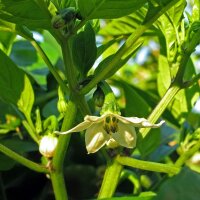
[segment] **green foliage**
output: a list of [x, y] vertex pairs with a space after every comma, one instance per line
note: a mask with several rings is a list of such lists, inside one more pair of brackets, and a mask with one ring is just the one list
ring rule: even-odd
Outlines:
[[[151, 200], [196, 200], [200, 195], [199, 186], [199, 162], [198, 158], [200, 146], [200, 116], [198, 108], [199, 96], [199, 63], [200, 53], [196, 47], [200, 44], [200, 4], [199, 0], [80, 0], [0, 0], [0, 185], [0, 199], [70, 199]], [[50, 135], [58, 138], [58, 143], [52, 158], [47, 158], [39, 152], [41, 141], [44, 135]], [[119, 112], [120, 108], [121, 116], [104, 118], [102, 110]], [[93, 154], [87, 154], [85, 145], [101, 150]], [[159, 123], [162, 119], [166, 122], [160, 127], [148, 128], [154, 124]], [[45, 151], [52, 151], [51, 144], [46, 144]], [[122, 139], [127, 148], [118, 146]], [[73, 133], [71, 138], [69, 132], [75, 130], [81, 134]], [[49, 180], [44, 176], [39, 173], [48, 174]], [[33, 173], [24, 167], [26, 167], [38, 173]], [[58, 135], [65, 132], [70, 131], [65, 135]], [[59, 24], [54, 23], [54, 19], [58, 20]], [[60, 14], [62, 27], [55, 25], [60, 25]], [[51, 180], [53, 188], [49, 187]]]

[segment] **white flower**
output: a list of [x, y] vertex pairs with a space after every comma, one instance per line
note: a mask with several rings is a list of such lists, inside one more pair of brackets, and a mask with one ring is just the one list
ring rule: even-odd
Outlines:
[[111, 113], [108, 113], [101, 116], [102, 117], [92, 116], [85, 116], [84, 121], [73, 128], [65, 132], [58, 132], [56, 133], [63, 134], [68, 134], [72, 132], [79, 132], [85, 130], [86, 130], [85, 136], [85, 140], [86, 146], [88, 153], [94, 153], [97, 151], [106, 144], [108, 147], [113, 148], [119, 145], [129, 148], [134, 148], [136, 145], [136, 134], [135, 127], [143, 127], [156, 128], [161, 126], [164, 122], [165, 121], [162, 121], [158, 124], [151, 124], [150, 122], [143, 118], [131, 117], [123, 117], [119, 115]]
[[39, 150], [42, 155], [48, 158], [53, 157], [58, 141], [57, 137], [52, 136], [48, 135], [47, 135], [43, 137], [42, 138], [39, 145]]

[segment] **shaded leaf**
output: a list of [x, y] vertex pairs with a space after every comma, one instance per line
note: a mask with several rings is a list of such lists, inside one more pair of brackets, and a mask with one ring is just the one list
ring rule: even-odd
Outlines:
[[19, 1], [11, 0], [1, 0], [0, 3], [0, 18], [7, 21], [17, 24], [25, 25], [30, 27], [48, 29], [51, 27], [51, 19], [50, 15], [47, 11], [47, 10], [42, 9], [40, 5], [35, 1], [29, 0], [17, 0]]
[[154, 198], [154, 200], [179, 200], [197, 200], [200, 195], [200, 186], [199, 188], [200, 177], [199, 173], [194, 172], [187, 168], [184, 168], [178, 175], [171, 178], [165, 181], [161, 186], [158, 192], [157, 197]]
[[126, 97], [126, 102], [125, 115], [128, 116], [146, 117], [147, 117], [151, 110], [151, 108], [146, 101], [146, 100], [141, 97], [134, 89], [124, 82], [122, 83], [121, 81], [122, 87], [124, 89], [125, 99]]
[[74, 62], [77, 68], [82, 74], [86, 75], [94, 63], [96, 59], [97, 54], [97, 50], [95, 37], [95, 33], [90, 23], [87, 23], [83, 31], [79, 32], [74, 38], [72, 47], [73, 57]]
[[29, 41], [25, 41], [21, 40], [23, 41], [18, 41], [14, 43], [12, 49], [11, 54], [10, 56], [13, 61], [19, 66], [27, 66], [31, 65], [37, 61], [37, 56], [36, 51], [32, 45], [31, 45]]

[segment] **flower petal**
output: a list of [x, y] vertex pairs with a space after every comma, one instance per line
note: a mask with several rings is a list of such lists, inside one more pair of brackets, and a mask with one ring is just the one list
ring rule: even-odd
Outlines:
[[136, 127], [140, 127], [143, 128], [147, 127], [152, 128], [157, 128], [161, 126], [165, 121], [163, 120], [157, 124], [153, 124], [148, 121], [148, 120], [144, 118], [132, 117], [127, 117], [117, 116], [118, 119], [122, 122], [126, 124], [130, 124], [130, 123]]
[[119, 121], [118, 124], [118, 132], [114, 133], [112, 133], [112, 138], [117, 141], [120, 145], [128, 148], [134, 148], [136, 145], [136, 138], [137, 138], [134, 126], [131, 124], [127, 125], [129, 124], [124, 124], [123, 122]]
[[102, 123], [95, 123], [86, 130], [85, 137], [86, 148], [89, 154], [90, 153], [94, 153], [100, 149], [100, 148], [104, 146], [106, 142], [110, 139], [110, 135], [107, 134], [103, 128], [103, 127]]
[[86, 121], [90, 122], [94, 122], [98, 123], [104, 120], [105, 116], [104, 115], [99, 117], [95, 116], [92, 116], [86, 115], [84, 119]]
[[90, 127], [93, 123], [92, 122], [84, 121], [83, 122], [79, 124], [71, 129], [70, 129], [67, 131], [63, 132], [55, 131], [55, 133], [60, 134], [67, 134], [73, 132], [80, 132]]
[[117, 141], [112, 138], [110, 138], [106, 143], [106, 144], [108, 147], [109, 148], [115, 148], [119, 146], [119, 144], [120, 143], [116, 142]]

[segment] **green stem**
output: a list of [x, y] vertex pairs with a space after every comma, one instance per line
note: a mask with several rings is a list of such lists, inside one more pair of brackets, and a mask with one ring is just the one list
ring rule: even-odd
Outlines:
[[35, 142], [39, 144], [39, 139], [36, 135], [36, 133], [30, 125], [29, 122], [25, 121], [27, 120], [22, 120], [22, 123], [23, 125], [26, 129], [31, 137]]
[[157, 172], [167, 173], [171, 174], [175, 174], [179, 173], [180, 169], [179, 167], [167, 164], [158, 163], [152, 162], [147, 161], [139, 160], [133, 158], [122, 156], [118, 156], [116, 159], [116, 161], [123, 165], [127, 166], [144, 170], [152, 171]]
[[[64, 178], [63, 167], [64, 160], [67, 150], [70, 139], [70, 135], [61, 135], [60, 137], [59, 135], [58, 146], [58, 147], [53, 158], [52, 163], [54, 169], [51, 173], [51, 179], [56, 200], [60, 200], [63, 199], [67, 200], [68, 198], [66, 189], [65, 184]], [[73, 125], [76, 115], [77, 109], [76, 105], [73, 101], [69, 101], [67, 109], [66, 114], [63, 121], [61, 131], [65, 131], [69, 129]]]
[[118, 63], [119, 62], [119, 58], [123, 57], [135, 44], [137, 41], [148, 28], [165, 12], [170, 8], [176, 3], [177, 3], [177, 0], [172, 0], [171, 2], [166, 5], [166, 6], [161, 8], [161, 10], [156, 13], [153, 17], [144, 24], [140, 26], [130, 35], [126, 41], [116, 53], [114, 57], [113, 58], [104, 69], [95, 76], [94, 77], [85, 87], [81, 89], [80, 94], [85, 94], [89, 92], [93, 87], [95, 87], [98, 82], [104, 79], [109, 72], [113, 70]]
[[78, 92], [77, 87], [78, 89], [78, 81], [76, 77], [77, 77], [76, 68], [73, 62], [72, 53], [71, 55], [70, 41], [66, 42], [65, 40], [67, 39], [64, 39], [61, 45], [63, 56], [63, 58], [65, 66], [65, 70], [69, 86], [73, 100], [77, 103], [82, 114], [84, 117], [86, 114], [90, 114], [90, 110], [87, 103], [86, 103], [85, 99], [83, 95], [79, 95]]
[[186, 161], [196, 152], [200, 149], [200, 141], [198, 141], [192, 148], [185, 152], [179, 157], [175, 163], [176, 168], [177, 167], [180, 167], [185, 164], [185, 160]]
[[109, 163], [105, 173], [101, 189], [100, 190], [98, 197], [98, 199], [105, 198], [107, 198], [112, 197], [115, 191], [120, 178], [121, 172], [123, 168], [123, 165], [119, 163], [114, 159], [111, 163]]
[[32, 39], [31, 40], [29, 39], [31, 43], [35, 48], [36, 50], [44, 61], [48, 67], [49, 70], [52, 74], [58, 83], [63, 89], [64, 91], [67, 88], [64, 82], [60, 76], [57, 72], [55, 68], [52, 64], [51, 62], [43, 50], [38, 43], [38, 42]]
[[[176, 94], [177, 94], [180, 89], [180, 87], [176, 85], [172, 84], [172, 85], [167, 91], [156, 107], [154, 109], [150, 115], [149, 115], [148, 119], [151, 123], [155, 123], [159, 118], [162, 114], [169, 104], [173, 99]], [[141, 127], [139, 135], [143, 137], [142, 138], [146, 137], [146, 136], [150, 130], [149, 128], [142, 128]]]
[[30, 159], [25, 158], [22, 156], [13, 151], [5, 146], [1, 144], [0, 145], [0, 152], [1, 152], [14, 160], [27, 167], [32, 170], [42, 173], [48, 173], [50, 172], [46, 169], [47, 168], [34, 162], [29, 160]]

